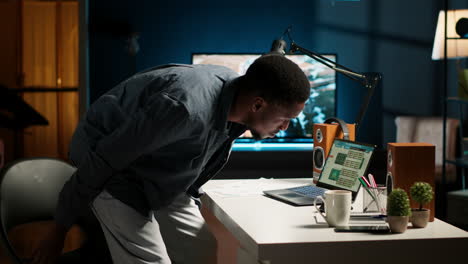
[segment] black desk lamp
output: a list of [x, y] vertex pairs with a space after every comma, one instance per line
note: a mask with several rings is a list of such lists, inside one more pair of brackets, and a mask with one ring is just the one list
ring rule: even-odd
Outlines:
[[[376, 87], [382, 78], [382, 74], [377, 72], [357, 73], [350, 69], [314, 52], [308, 50], [300, 46], [293, 41], [290, 35], [291, 27], [288, 27], [282, 36], [287, 35], [291, 43], [288, 55], [289, 54], [301, 53], [310, 57], [330, 68], [346, 76], [354, 81], [358, 82], [368, 90], [368, 92], [362, 104], [358, 115], [356, 119], [355, 126], [359, 129], [362, 120], [368, 107], [371, 98]], [[281, 37], [280, 39], [274, 40], [271, 48], [270, 54], [280, 54], [284, 55], [286, 54], [285, 50], [287, 45], [285, 41]]]

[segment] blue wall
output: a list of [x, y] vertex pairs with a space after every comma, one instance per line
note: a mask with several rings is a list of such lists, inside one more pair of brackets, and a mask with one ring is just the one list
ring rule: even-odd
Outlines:
[[[361, 140], [385, 146], [386, 142], [395, 141], [395, 127], [393, 121], [396, 114], [424, 115], [441, 115], [442, 63], [430, 60], [438, 10], [443, 8], [441, 0], [367, 0], [355, 1], [321, 0], [300, 0], [289, 2], [273, 0], [267, 1], [240, 0], [226, 4], [221, 1], [157, 1], [153, 0], [127, 1], [117, 0], [112, 2], [104, 1], [90, 1], [90, 43], [90, 102], [122, 80], [135, 72], [155, 65], [174, 62], [181, 63], [190, 63], [192, 53], [210, 52], [233, 53], [263, 53], [269, 50], [272, 40], [280, 36], [287, 26], [293, 25], [293, 39], [305, 48], [318, 52], [338, 54], [338, 62], [359, 72], [371, 71], [384, 73], [384, 80], [372, 102], [359, 136]], [[365, 91], [358, 85], [340, 76], [338, 84], [338, 117], [353, 123]], [[134, 57], [125, 52], [124, 34], [132, 30], [140, 33], [140, 52]]]

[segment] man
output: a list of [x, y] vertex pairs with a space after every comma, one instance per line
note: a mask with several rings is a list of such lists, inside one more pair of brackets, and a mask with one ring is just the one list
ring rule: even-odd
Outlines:
[[74, 133], [70, 150], [70, 159], [77, 167], [76, 173], [64, 186], [60, 196], [56, 217], [56, 229], [35, 256], [36, 263], [53, 261], [61, 250], [65, 233], [84, 211], [90, 207], [101, 225], [114, 263], [192, 263], [206, 263], [215, 256], [216, 241], [208, 229], [199, 210], [200, 187], [215, 175], [227, 161], [233, 140], [249, 129], [257, 140], [272, 137], [281, 130], [286, 130], [291, 119], [298, 116], [310, 94], [310, 85], [307, 78], [298, 66], [283, 56], [277, 55], [265, 55], [255, 61], [243, 77], [224, 67], [211, 65], [165, 65], [139, 73], [118, 85], [101, 97], [92, 105]]

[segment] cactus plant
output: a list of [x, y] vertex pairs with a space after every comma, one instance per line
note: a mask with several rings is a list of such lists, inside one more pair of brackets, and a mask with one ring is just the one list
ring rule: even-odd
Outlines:
[[395, 216], [411, 216], [410, 202], [407, 194], [403, 189], [397, 188], [390, 193], [387, 199], [387, 211], [388, 215]]
[[434, 192], [433, 194], [432, 186], [429, 184], [425, 182], [416, 182], [411, 186], [410, 191], [410, 195], [412, 199], [418, 203], [420, 204], [419, 208], [420, 212], [423, 208], [423, 205], [430, 202], [433, 198]]

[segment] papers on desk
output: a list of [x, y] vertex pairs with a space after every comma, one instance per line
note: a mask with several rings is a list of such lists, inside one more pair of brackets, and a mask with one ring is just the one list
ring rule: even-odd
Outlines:
[[273, 179], [259, 178], [261, 179], [256, 179], [242, 180], [224, 184], [215, 188], [209, 189], [204, 188], [205, 191], [208, 191], [224, 198], [263, 195], [263, 190], [268, 190], [286, 188], [299, 186], [304, 185], [304, 183], [300, 184], [296, 182], [288, 182], [287, 180], [279, 182]]

